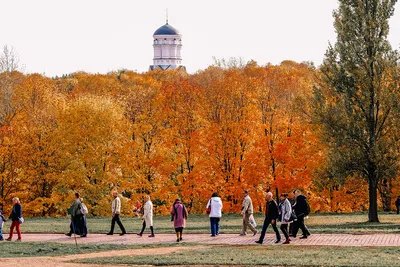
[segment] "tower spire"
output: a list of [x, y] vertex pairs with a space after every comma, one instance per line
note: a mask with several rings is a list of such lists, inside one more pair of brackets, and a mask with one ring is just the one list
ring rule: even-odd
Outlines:
[[166, 9], [166, 24], [168, 24], [168, 9]]

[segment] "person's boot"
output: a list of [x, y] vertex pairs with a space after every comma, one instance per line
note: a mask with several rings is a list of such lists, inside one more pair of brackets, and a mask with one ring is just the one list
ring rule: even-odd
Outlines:
[[8, 237], [10, 238], [4, 239], [7, 241], [12, 241], [12, 238]]
[[147, 236], [150, 237], [155, 237], [154, 233], [154, 229], [152, 225], [151, 227], [150, 225], [151, 235]]

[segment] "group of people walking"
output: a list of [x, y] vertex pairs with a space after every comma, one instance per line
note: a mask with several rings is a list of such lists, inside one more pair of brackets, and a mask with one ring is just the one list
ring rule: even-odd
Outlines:
[[[280, 221], [280, 228], [285, 238], [284, 244], [289, 244], [291, 240], [289, 236], [296, 237], [300, 228], [302, 232], [301, 238], [306, 238], [311, 234], [304, 223], [304, 218], [310, 213], [310, 208], [305, 196], [301, 194], [300, 190], [293, 191], [295, 201], [292, 206], [286, 193], [281, 194], [279, 204], [276, 203], [271, 192], [266, 193], [266, 198], [265, 217], [260, 236], [256, 243], [262, 244], [268, 227], [271, 224], [276, 236], [275, 243], [279, 243], [282, 239], [277, 226]], [[75, 193], [75, 199], [68, 212], [71, 216], [70, 231], [65, 235], [70, 236], [73, 234], [83, 237], [87, 237], [87, 232], [86, 215], [88, 211], [86, 206], [81, 198], [79, 193]], [[206, 205], [206, 211], [209, 216], [210, 222], [210, 230], [212, 238], [218, 236], [220, 232], [220, 220], [222, 216], [223, 203], [218, 193], [213, 193]], [[185, 206], [178, 197], [170, 208], [171, 220], [176, 233], [177, 242], [182, 241], [183, 230], [186, 226], [186, 221], [188, 217], [188, 212]], [[244, 190], [241, 214], [243, 218], [242, 223], [241, 236], [246, 236], [248, 227], [254, 236], [260, 232], [256, 229], [255, 219], [253, 215], [254, 211], [252, 201], [247, 190]], [[22, 206], [18, 198], [14, 196], [13, 201], [13, 208], [9, 217], [12, 221], [9, 237], [5, 240], [12, 241], [14, 229], [16, 229], [18, 236], [17, 241], [22, 241], [20, 226], [23, 222], [22, 211]], [[121, 201], [116, 190], [112, 193], [113, 199], [111, 206], [111, 228], [107, 235], [114, 235], [115, 224], [118, 224], [121, 231], [120, 236], [125, 235], [127, 232], [120, 219], [121, 207]], [[153, 205], [149, 196], [144, 196], [145, 203], [142, 211], [142, 230], [136, 234], [142, 236], [147, 227], [151, 230], [149, 237], [155, 237], [153, 222]], [[5, 221], [7, 220], [2, 213], [3, 206], [0, 204], [0, 241], [4, 240], [2, 230]], [[141, 210], [140, 204], [137, 204], [134, 211], [138, 214]]]
[[[268, 192], [266, 196], [266, 201], [265, 218], [259, 240], [255, 241], [256, 243], [261, 244], [263, 243], [266, 231], [270, 223], [276, 235], [275, 243], [279, 243], [281, 240], [281, 236], [277, 227], [278, 220], [281, 223], [280, 228], [285, 238], [284, 244], [289, 244], [291, 240], [289, 236], [296, 237], [299, 229], [302, 229], [302, 234], [301, 239], [306, 239], [310, 234], [304, 223], [304, 218], [310, 213], [309, 205], [305, 196], [301, 194], [301, 190], [295, 190], [293, 193], [295, 198], [295, 202], [293, 206], [289, 202], [287, 193], [282, 193], [280, 196], [279, 206], [273, 198], [272, 192]], [[289, 234], [288, 225], [292, 222], [292, 230]]]
[[[300, 190], [293, 191], [295, 202], [293, 205], [289, 202], [287, 193], [281, 194], [279, 205], [274, 201], [272, 192], [268, 192], [266, 195], [266, 200], [265, 217], [260, 236], [256, 243], [262, 244], [263, 243], [268, 226], [271, 225], [276, 235], [275, 243], [279, 243], [281, 240], [281, 236], [277, 227], [278, 222], [280, 222], [280, 228], [285, 238], [284, 244], [289, 244], [291, 240], [289, 236], [296, 237], [299, 229], [302, 229], [302, 234], [301, 239], [307, 238], [310, 234], [310, 233], [304, 223], [304, 218], [310, 213], [310, 208], [305, 196], [301, 194]], [[206, 206], [206, 211], [209, 215], [210, 221], [211, 237], [218, 236], [220, 227], [219, 223], [222, 216], [222, 211], [223, 205], [218, 193], [213, 193]], [[242, 204], [241, 216], [243, 217], [242, 228], [240, 236], [246, 236], [248, 227], [255, 237], [258, 233], [258, 232], [253, 214], [254, 213], [253, 206], [248, 190], [244, 190], [243, 193], [244, 196]], [[291, 223], [291, 232], [288, 227]]]

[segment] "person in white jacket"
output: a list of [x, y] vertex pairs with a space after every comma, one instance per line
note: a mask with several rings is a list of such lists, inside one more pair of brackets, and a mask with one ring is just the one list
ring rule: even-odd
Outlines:
[[142, 228], [141, 232], [136, 235], [142, 236], [147, 224], [150, 227], [151, 233], [148, 237], [155, 237], [153, 225], [153, 205], [150, 199], [150, 195], [149, 197], [148, 195], [144, 197], [145, 203], [143, 211], [144, 213], [142, 218], [143, 222]]
[[211, 210], [209, 214], [211, 231], [211, 236], [214, 237], [219, 234], [219, 230], [220, 224], [219, 226], [220, 219], [222, 216], [222, 208], [223, 206], [222, 201], [218, 194], [219, 193], [213, 193], [211, 198], [208, 202], [206, 206], [206, 209], [211, 208]]

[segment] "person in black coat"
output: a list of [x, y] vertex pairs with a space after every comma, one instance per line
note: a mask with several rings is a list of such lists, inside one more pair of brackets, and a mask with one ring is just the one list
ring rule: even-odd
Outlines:
[[306, 239], [310, 234], [309, 230], [307, 228], [304, 223], [304, 219], [308, 214], [307, 208], [308, 206], [307, 200], [305, 196], [303, 195], [299, 189], [298, 189], [293, 192], [296, 201], [292, 208], [294, 210], [297, 217], [297, 221], [295, 221], [293, 225], [292, 236], [295, 238], [300, 228], [302, 230], [302, 234], [301, 239]]
[[259, 240], [255, 241], [256, 243], [261, 244], [262, 244], [265, 236], [268, 225], [271, 224], [275, 233], [276, 233], [276, 238], [275, 243], [276, 243], [280, 242], [281, 238], [279, 231], [276, 225], [278, 216], [279, 216], [277, 203], [273, 200], [273, 196], [272, 192], [268, 192], [266, 196], [266, 204], [265, 219], [263, 225], [261, 234]]
[[400, 210], [400, 196], [398, 196], [395, 202], [396, 207], [397, 211], [397, 214], [399, 214]]

